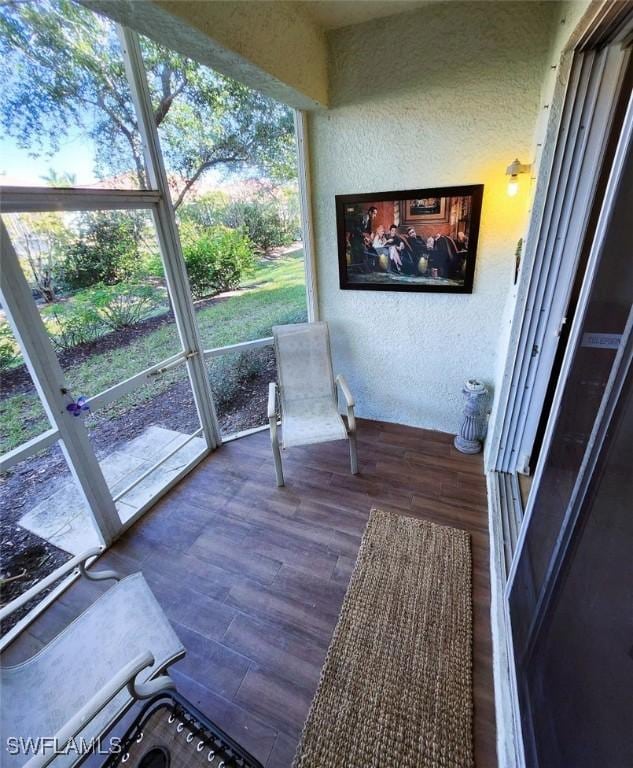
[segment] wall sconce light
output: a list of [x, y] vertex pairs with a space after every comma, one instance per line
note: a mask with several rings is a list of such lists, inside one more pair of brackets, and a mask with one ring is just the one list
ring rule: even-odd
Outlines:
[[513, 197], [517, 194], [519, 188], [518, 179], [518, 174], [529, 173], [531, 170], [531, 164], [522, 164], [517, 158], [506, 168], [506, 175], [510, 175], [510, 179], [508, 183], [507, 192], [508, 196]]

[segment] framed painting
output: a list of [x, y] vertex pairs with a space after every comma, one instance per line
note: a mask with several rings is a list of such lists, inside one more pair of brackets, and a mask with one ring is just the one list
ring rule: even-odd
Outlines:
[[344, 289], [472, 293], [483, 192], [483, 185], [449, 187], [336, 196], [336, 206], [340, 287]]

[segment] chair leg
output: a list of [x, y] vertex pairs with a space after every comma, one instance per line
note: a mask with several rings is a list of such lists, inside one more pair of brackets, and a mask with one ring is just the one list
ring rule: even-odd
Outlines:
[[349, 435], [349, 445], [350, 455], [351, 473], [355, 475], [359, 474], [358, 463], [356, 434], [354, 432]]
[[277, 486], [280, 487], [284, 486], [284, 481], [279, 443], [276, 434], [275, 437], [271, 437], [271, 441], [275, 467]]

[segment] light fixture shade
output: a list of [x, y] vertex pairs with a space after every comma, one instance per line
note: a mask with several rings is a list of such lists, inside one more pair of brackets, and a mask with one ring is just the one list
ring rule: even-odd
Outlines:
[[513, 175], [508, 183], [507, 189], [507, 193], [509, 197], [513, 197], [517, 195], [519, 188], [518, 180], [516, 175]]

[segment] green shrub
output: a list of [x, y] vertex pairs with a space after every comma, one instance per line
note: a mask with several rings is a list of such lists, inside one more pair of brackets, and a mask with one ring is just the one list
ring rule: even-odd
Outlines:
[[89, 304], [82, 302], [75, 302], [71, 301], [45, 307], [42, 311], [42, 316], [49, 335], [56, 348], [61, 351], [66, 351], [78, 345], [92, 341], [104, 333], [103, 323], [95, 311]]
[[160, 279], [164, 278], [164, 267], [161, 255], [157, 252], [153, 252], [145, 257], [142, 262], [141, 269], [139, 273], [145, 276]]
[[9, 326], [5, 321], [0, 324], [0, 372], [5, 372], [15, 367], [22, 362], [20, 351]]
[[257, 200], [244, 202], [238, 201], [230, 203], [226, 208], [222, 217], [224, 224], [232, 228], [242, 228], [257, 247], [264, 251], [270, 248], [290, 244], [295, 237], [289, 225], [274, 202]]
[[120, 283], [116, 285], [98, 285], [88, 291], [82, 292], [80, 303], [91, 306], [98, 317], [107, 328], [114, 330], [125, 328], [140, 322], [150, 316], [162, 302], [162, 296], [160, 291], [152, 285]]
[[255, 266], [249, 239], [240, 231], [218, 226], [208, 229], [202, 237], [194, 242], [183, 244], [183, 251], [188, 273], [192, 293], [195, 299], [237, 288], [242, 280]]
[[212, 359], [208, 367], [210, 384], [215, 402], [219, 408], [227, 408], [236, 399], [239, 394], [252, 380], [257, 378], [265, 372], [267, 359], [266, 354], [267, 350], [257, 349], [243, 352], [223, 355]]
[[265, 251], [272, 247], [287, 245], [301, 237], [300, 213], [297, 188], [293, 185], [286, 187], [277, 187], [271, 190], [264, 189], [253, 192], [248, 199], [231, 199], [224, 193], [210, 193], [180, 207], [178, 216], [181, 238], [184, 245], [187, 240], [186, 226], [191, 225], [202, 233], [206, 228], [223, 225], [233, 229], [242, 229], [258, 249]]
[[138, 241], [141, 235], [139, 229], [141, 225], [132, 214], [122, 214], [118, 212], [83, 214], [79, 224], [79, 237], [65, 247], [61, 262], [57, 268], [57, 282], [66, 290], [75, 290], [92, 286], [99, 283], [112, 284], [122, 280], [128, 280], [135, 274], [139, 263]]

